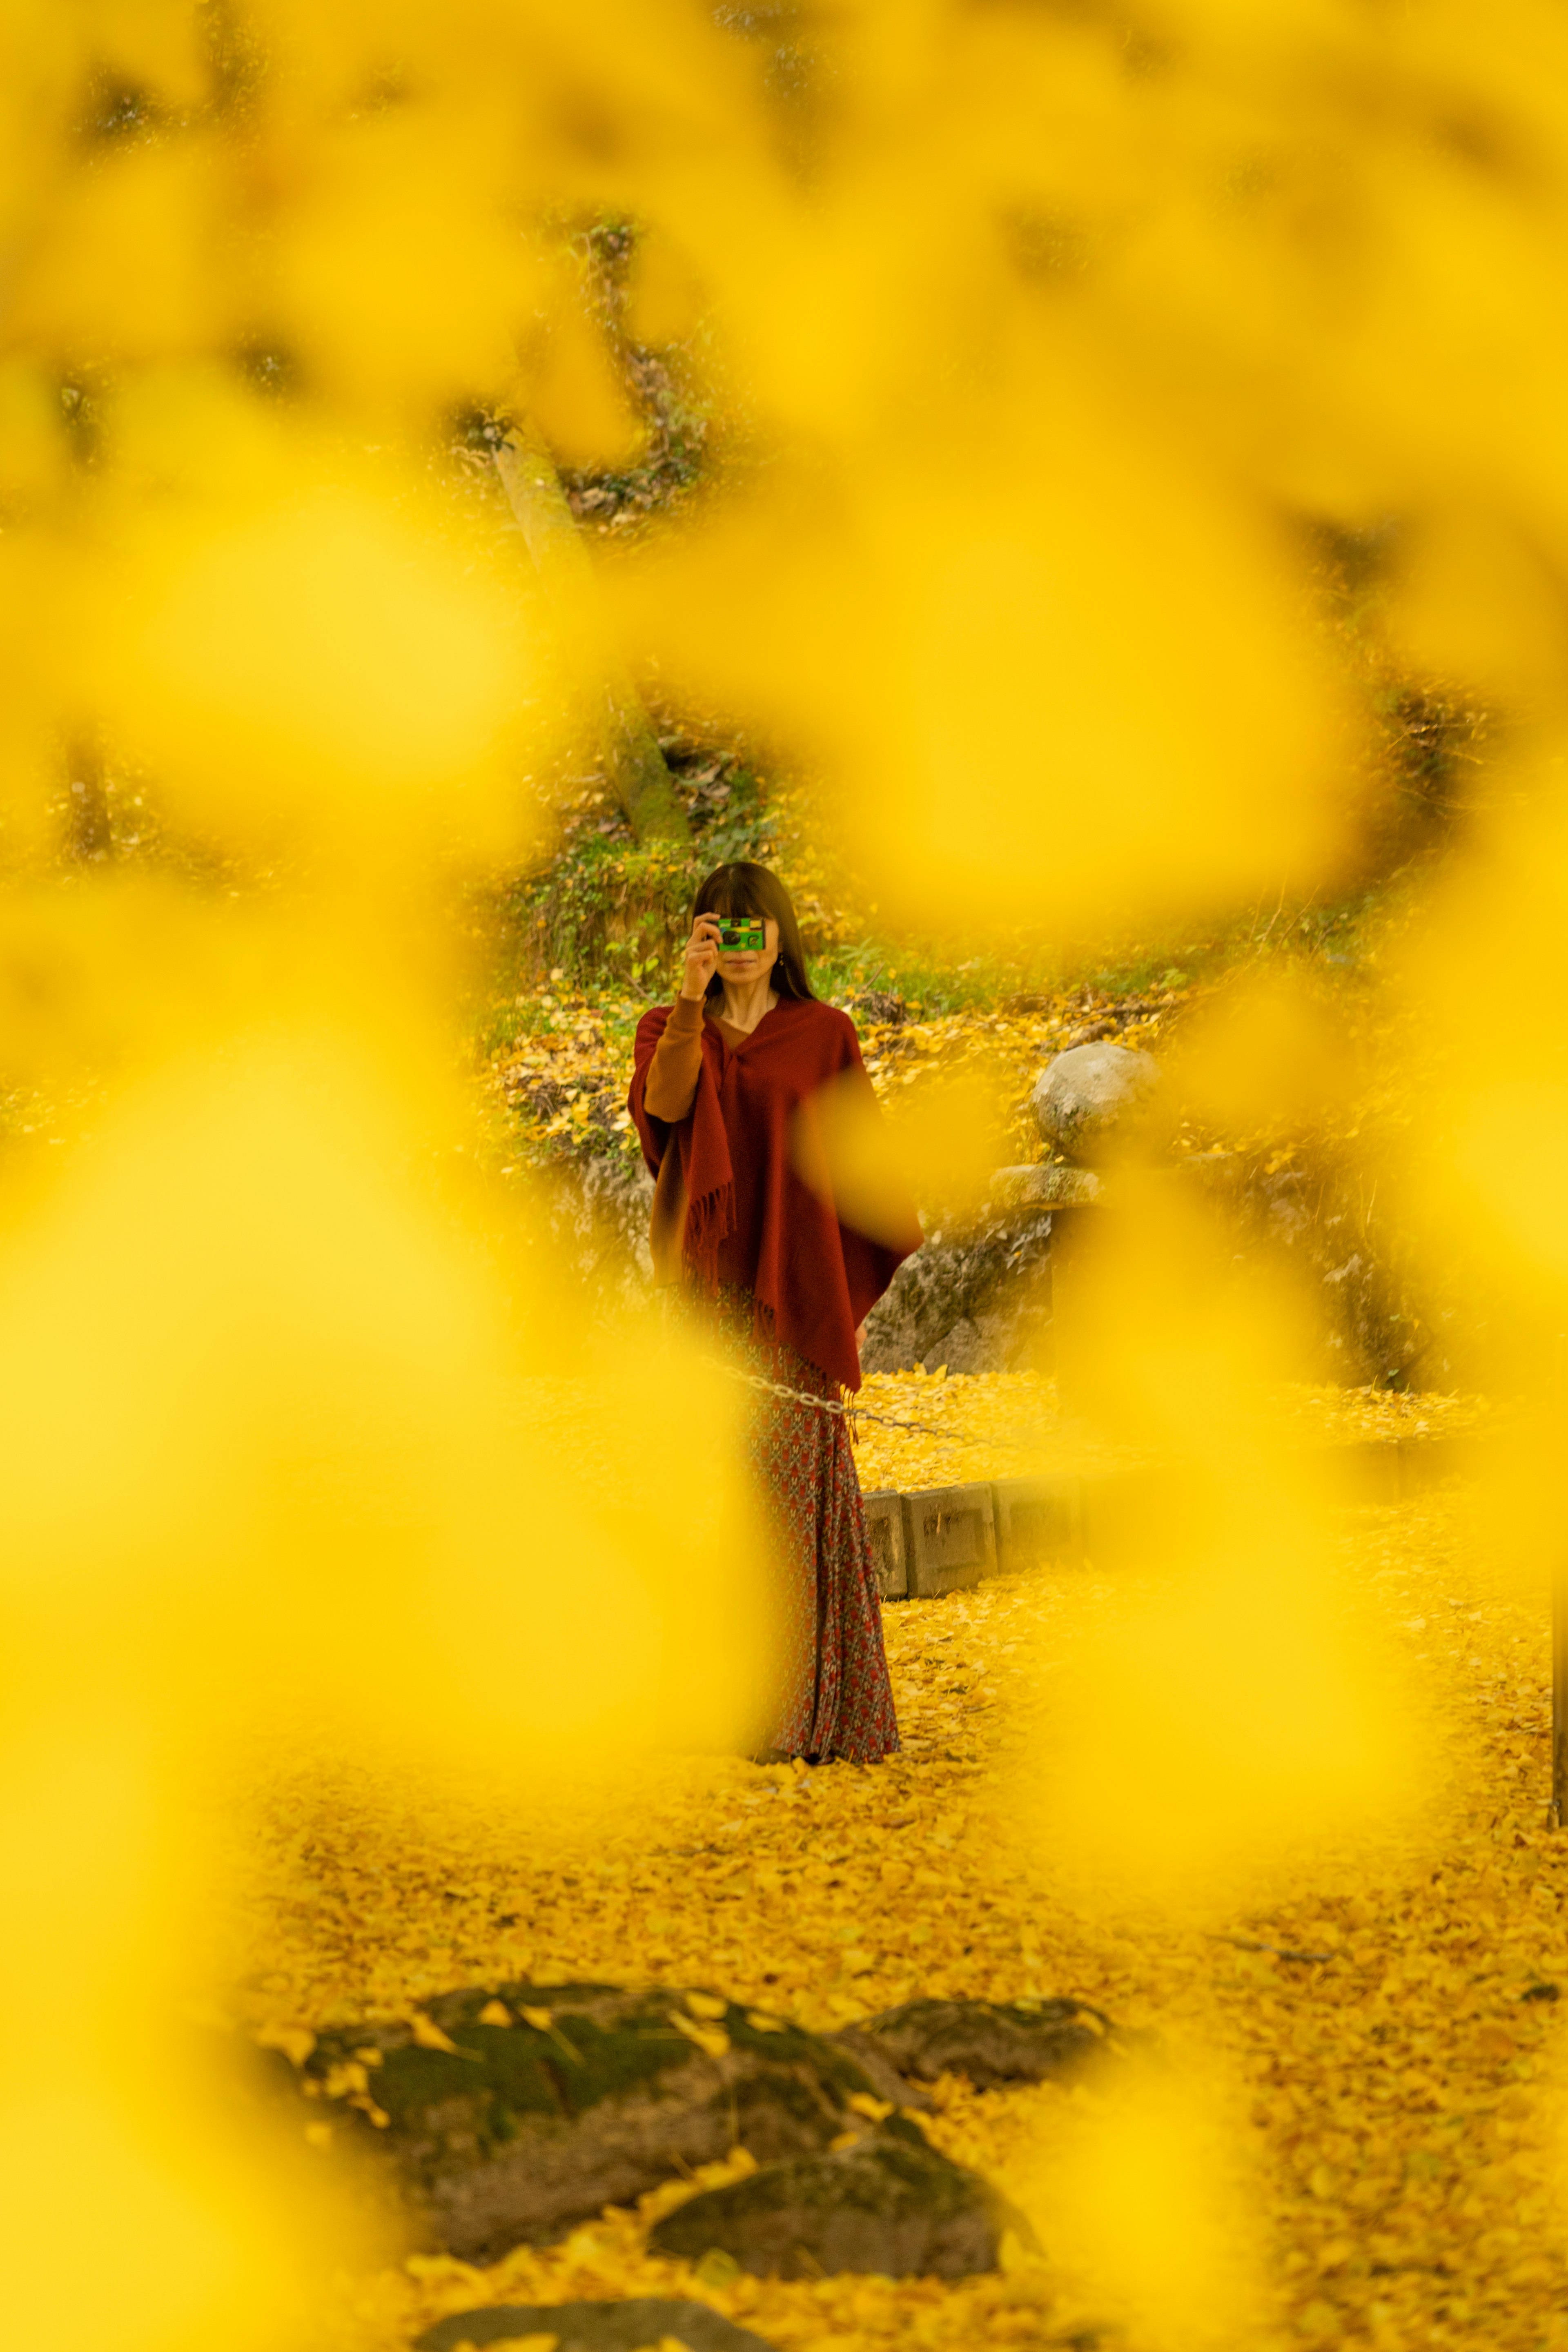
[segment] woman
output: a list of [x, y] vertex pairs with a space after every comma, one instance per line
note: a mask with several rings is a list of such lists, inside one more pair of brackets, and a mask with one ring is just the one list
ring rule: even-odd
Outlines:
[[[729, 1335], [745, 1369], [826, 1403], [858, 1387], [864, 1318], [921, 1236], [911, 1209], [899, 1246], [873, 1240], [840, 1223], [823, 1181], [810, 1187], [796, 1171], [814, 1102], [826, 1087], [870, 1090], [852, 1021], [812, 994], [794, 908], [785, 887], [764, 866], [741, 862], [718, 868], [698, 891], [679, 997], [643, 1016], [637, 1034], [629, 1107], [656, 1185], [651, 1237], [657, 1280], [684, 1282]], [[769, 1753], [874, 1761], [900, 1746], [882, 1639], [879, 1599], [845, 1417], [758, 1391], [750, 1442], [785, 1561], [791, 1641], [782, 1715]], [[766, 946], [746, 952], [720, 946], [720, 917], [762, 919]]]

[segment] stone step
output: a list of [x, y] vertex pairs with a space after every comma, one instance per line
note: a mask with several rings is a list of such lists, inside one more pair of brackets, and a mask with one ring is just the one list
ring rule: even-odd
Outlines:
[[[1177, 1517], [1196, 1499], [1194, 1474], [1179, 1465], [1151, 1465], [1079, 1475], [1061, 1473], [913, 1491], [875, 1490], [862, 1496], [879, 1591], [885, 1600], [933, 1597], [971, 1586], [989, 1575], [1074, 1561], [1115, 1559], [1145, 1540], [1150, 1525]], [[1464, 1440], [1439, 1438], [1359, 1439], [1313, 1447], [1299, 1457], [1331, 1502], [1344, 1506], [1393, 1504], [1410, 1498], [1463, 1468], [1468, 1452]]]

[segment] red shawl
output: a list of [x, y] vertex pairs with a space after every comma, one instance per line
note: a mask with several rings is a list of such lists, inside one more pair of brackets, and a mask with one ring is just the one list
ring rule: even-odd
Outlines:
[[738, 1045], [728, 1045], [712, 1022], [703, 1021], [700, 1069], [692, 1109], [673, 1129], [647, 1112], [644, 1101], [648, 1068], [671, 1010], [661, 1006], [645, 1014], [637, 1028], [628, 1104], [649, 1170], [658, 1178], [673, 1134], [686, 1208], [680, 1244], [684, 1265], [702, 1289], [732, 1283], [753, 1293], [760, 1325], [841, 1386], [854, 1391], [861, 1381], [854, 1332], [922, 1237], [911, 1207], [906, 1244], [891, 1247], [849, 1228], [796, 1171], [803, 1127], [810, 1131], [812, 1098], [833, 1081], [871, 1089], [849, 1016], [820, 1001], [783, 999]]

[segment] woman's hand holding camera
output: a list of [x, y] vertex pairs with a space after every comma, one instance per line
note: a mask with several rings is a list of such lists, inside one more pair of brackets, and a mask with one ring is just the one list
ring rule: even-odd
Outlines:
[[701, 1001], [717, 967], [719, 952], [719, 918], [712, 913], [704, 913], [696, 918], [691, 936], [687, 944], [680, 995], [690, 1001]]

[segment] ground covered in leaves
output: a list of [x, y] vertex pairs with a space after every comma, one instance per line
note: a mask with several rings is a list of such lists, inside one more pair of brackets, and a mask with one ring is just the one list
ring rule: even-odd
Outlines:
[[[884, 1768], [804, 1769], [689, 1758], [643, 1769], [579, 1816], [522, 1793], [439, 1808], [359, 1773], [301, 1770], [273, 1778], [255, 1822], [234, 1932], [239, 2020], [273, 2034], [374, 2014], [403, 2017], [454, 1984], [590, 1977], [703, 1987], [826, 2029], [918, 1995], [1076, 1995], [1157, 2036], [1162, 2063], [1228, 2102], [1264, 2254], [1262, 2305], [1225, 2339], [1246, 2352], [1300, 2343], [1525, 2348], [1568, 2343], [1568, 2284], [1553, 2170], [1562, 2126], [1557, 1990], [1568, 1983], [1568, 1849], [1545, 1829], [1550, 1712], [1545, 1601], [1488, 1566], [1463, 1491], [1345, 1518], [1342, 1538], [1358, 1601], [1402, 1644], [1439, 1728], [1431, 1809], [1417, 1829], [1329, 1857], [1261, 1908], [1197, 1926], [1091, 1898], [1058, 1868], [1025, 1791], [1049, 1731], [1052, 1675], [1137, 1581], [1063, 1570], [884, 1612], [906, 1748]], [[1011, 2247], [1002, 2273], [960, 2284], [849, 2277], [786, 2284], [651, 2258], [647, 2228], [691, 2188], [679, 2183], [634, 2211], [609, 2212], [552, 2250], [521, 2250], [486, 2271], [428, 2258], [348, 2282], [322, 2316], [322, 2340], [347, 2352], [396, 2352], [437, 2315], [483, 2303], [695, 2293], [789, 2352], [865, 2352], [880, 2346], [1113, 2345], [1164, 2352], [1165, 2336], [1130, 2326], [1074, 2273], [1074, 2250], [1042, 2214], [1043, 2254]], [[929, 2128], [942, 2147], [1027, 2199], [1041, 2162], [1115, 2086], [976, 2091], [944, 2080]]]
[[[1034, 1372], [951, 1374], [941, 1365], [867, 1376], [857, 1399], [858, 1467], [863, 1492], [889, 1489], [905, 1492], [945, 1485], [1055, 1474], [1085, 1475], [1113, 1469], [1148, 1456], [1095, 1424], [1062, 1413], [1054, 1379]], [[1283, 1382], [1262, 1401], [1262, 1427], [1287, 1449], [1458, 1436], [1479, 1432], [1495, 1419], [1482, 1400], [1426, 1391], [1407, 1392]]]

